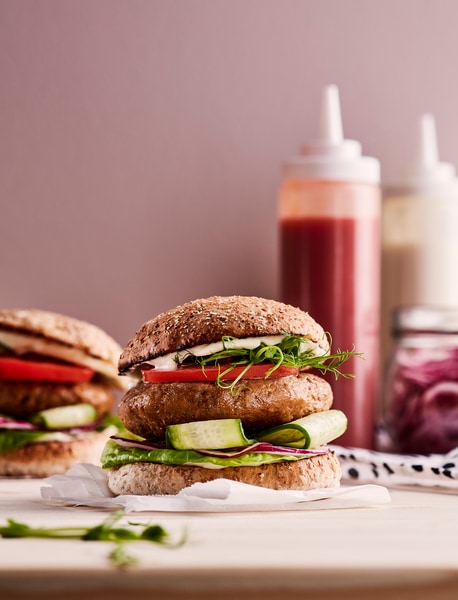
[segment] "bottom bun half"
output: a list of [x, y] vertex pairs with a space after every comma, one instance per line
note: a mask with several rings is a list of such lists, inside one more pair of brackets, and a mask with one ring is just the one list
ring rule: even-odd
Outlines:
[[72, 466], [77, 463], [91, 463], [100, 466], [100, 456], [110, 434], [105, 432], [87, 434], [87, 436], [70, 441], [54, 441], [33, 443], [23, 447], [0, 455], [0, 476], [27, 477], [43, 478], [56, 474], [63, 474]]
[[179, 466], [140, 462], [123, 465], [108, 471], [108, 486], [115, 495], [173, 495], [185, 488], [197, 482], [203, 483], [222, 478], [267, 488], [279, 490], [309, 490], [319, 488], [330, 488], [339, 486], [341, 475], [340, 462], [332, 451], [327, 454], [308, 458], [298, 461], [269, 464], [253, 467], [231, 467], [220, 469], [210, 469], [192, 466]]

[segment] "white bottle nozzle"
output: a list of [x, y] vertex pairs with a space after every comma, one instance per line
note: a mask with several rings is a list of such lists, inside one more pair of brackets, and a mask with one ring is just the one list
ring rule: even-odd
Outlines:
[[450, 163], [440, 162], [438, 148], [435, 120], [432, 114], [426, 113], [421, 116], [418, 125], [416, 142], [416, 146], [413, 153], [413, 160], [409, 167], [404, 170], [399, 181], [394, 187], [409, 188], [417, 190], [428, 189], [432, 186], [447, 184], [451, 183], [456, 184], [455, 171], [454, 167]]
[[300, 155], [291, 158], [285, 166], [285, 176], [289, 178], [330, 180], [337, 181], [351, 181], [378, 184], [380, 177], [380, 166], [378, 161], [374, 158], [362, 156], [361, 144], [357, 140], [344, 139], [338, 87], [334, 85], [328, 85], [323, 88], [320, 115], [318, 126], [318, 136], [302, 146]]
[[425, 167], [434, 167], [439, 161], [437, 139], [435, 121], [434, 117], [430, 114], [425, 114], [420, 118], [419, 131], [419, 135], [418, 152], [419, 150], [418, 162]]
[[332, 144], [340, 144], [343, 140], [343, 131], [340, 105], [339, 92], [336, 85], [328, 85], [323, 90], [319, 128], [319, 139]]
[[338, 89], [336, 85], [328, 85], [323, 88], [320, 111], [318, 126], [318, 137], [306, 144], [302, 148], [302, 155], [307, 156], [318, 155], [349, 160], [353, 159], [358, 160], [361, 156], [361, 145], [358, 141], [344, 139], [339, 94]]

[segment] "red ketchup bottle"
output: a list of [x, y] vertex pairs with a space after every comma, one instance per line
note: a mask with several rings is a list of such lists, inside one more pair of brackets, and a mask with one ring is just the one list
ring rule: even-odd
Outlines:
[[334, 398], [333, 407], [343, 410], [348, 418], [348, 430], [336, 443], [352, 447], [373, 448], [379, 383], [380, 291], [381, 268], [380, 245], [381, 196], [380, 191], [380, 166], [378, 160], [361, 155], [361, 145], [356, 141], [343, 139], [338, 89], [334, 85], [324, 88], [318, 139], [304, 146], [301, 153], [287, 162], [279, 199], [281, 286], [281, 297], [284, 302], [300, 307], [310, 313], [331, 336], [332, 352], [352, 350], [363, 354], [363, 358], [352, 357], [341, 368], [342, 372], [353, 374], [355, 378], [335, 377], [332, 373], [324, 376], [332, 386]]

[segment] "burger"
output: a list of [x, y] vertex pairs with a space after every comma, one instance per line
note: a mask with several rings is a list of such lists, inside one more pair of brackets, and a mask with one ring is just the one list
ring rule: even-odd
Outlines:
[[269, 299], [241, 296], [216, 296], [189, 302], [153, 318], [140, 327], [121, 354], [119, 361], [119, 374], [135, 377], [137, 381], [119, 402], [118, 415], [129, 434], [110, 438], [103, 451], [102, 466], [107, 470], [109, 487], [114, 494], [165, 495], [174, 494], [194, 483], [223, 478], [269, 488], [306, 490], [339, 486], [341, 475], [338, 459], [326, 444], [345, 432], [347, 420], [343, 412], [332, 409], [333, 396], [330, 386], [321, 375], [328, 371], [341, 375], [339, 367], [353, 352], [331, 354], [329, 339], [320, 325], [307, 313], [298, 308]]
[[127, 390], [128, 380], [118, 377], [117, 364], [122, 348], [106, 333], [92, 324], [52, 312], [32, 309], [0, 309], [0, 476], [24, 476], [41, 477], [64, 472], [76, 462], [91, 462], [100, 465], [100, 456], [109, 435], [119, 430], [113, 426], [115, 404], [118, 399], [117, 389]]

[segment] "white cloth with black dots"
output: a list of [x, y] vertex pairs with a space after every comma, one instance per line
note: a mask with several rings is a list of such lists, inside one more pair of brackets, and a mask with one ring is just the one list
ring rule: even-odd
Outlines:
[[330, 448], [334, 450], [340, 462], [342, 470], [342, 484], [361, 484], [376, 483], [388, 487], [401, 487], [420, 486], [440, 490], [458, 490], [458, 447], [446, 454], [412, 455], [414, 454], [404, 455], [380, 452], [359, 448], [354, 448], [331, 445]]

